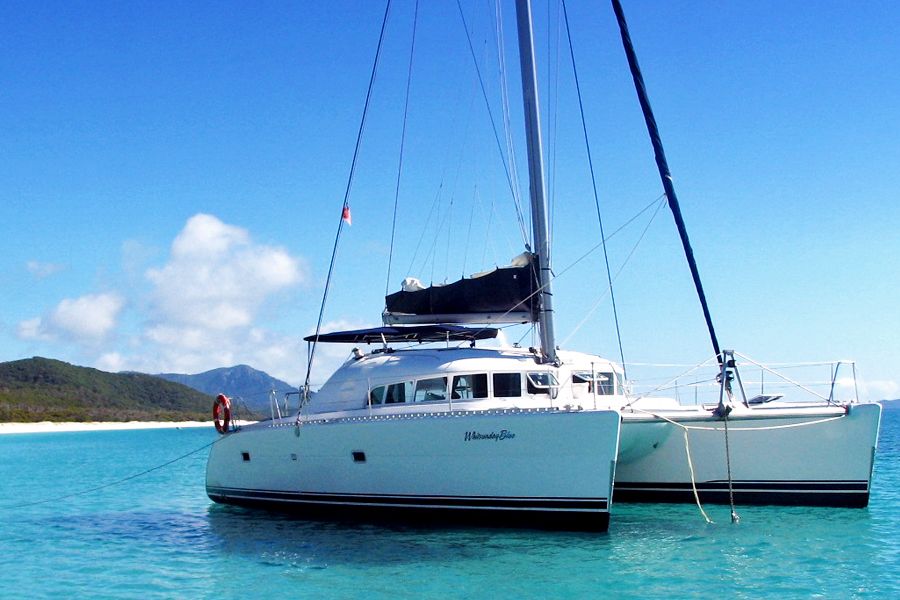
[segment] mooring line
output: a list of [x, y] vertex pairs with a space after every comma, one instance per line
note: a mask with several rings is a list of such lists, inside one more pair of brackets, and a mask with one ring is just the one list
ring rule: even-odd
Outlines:
[[112, 482], [91, 488], [74, 492], [60, 496], [37, 501], [17, 504], [0, 506], [0, 509], [4, 510], [28, 507], [62, 500], [94, 492], [132, 480], [175, 463], [210, 447], [223, 438], [218, 438], [213, 441], [203, 446], [183, 455], [171, 460], [143, 471]]

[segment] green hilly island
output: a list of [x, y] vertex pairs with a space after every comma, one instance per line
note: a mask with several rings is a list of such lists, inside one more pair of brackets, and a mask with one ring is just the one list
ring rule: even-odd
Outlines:
[[58, 360], [36, 357], [34, 358], [0, 363], [0, 422], [76, 421], [167, 421], [210, 420], [212, 401], [210, 396], [183, 385], [149, 375], [134, 373], [108, 373], [96, 369], [76, 366]]

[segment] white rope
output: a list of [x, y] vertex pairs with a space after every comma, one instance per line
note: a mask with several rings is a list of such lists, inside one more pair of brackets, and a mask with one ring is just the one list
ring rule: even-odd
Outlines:
[[703, 508], [699, 498], [693, 464], [691, 456], [689, 441], [689, 427], [667, 418], [639, 408], [635, 409], [660, 419], [668, 422], [676, 427], [680, 427], [683, 431], [687, 461], [689, 469], [692, 489], [696, 504], [701, 514], [708, 524], [714, 524]]
[[[708, 524], [714, 524], [703, 508], [699, 498], [689, 442], [689, 430], [706, 431], [723, 431], [723, 429], [715, 427], [688, 426], [661, 415], [631, 405], [632, 410], [644, 413], [669, 423], [683, 430], [686, 454], [689, 470], [692, 490], [697, 507]], [[762, 431], [778, 429], [784, 429], [819, 424], [843, 418], [847, 415], [839, 416], [801, 423], [754, 428], [731, 428], [731, 431]], [[732, 498], [731, 502], [732, 518], [733, 522], [737, 522], [734, 518], [736, 514]]]
[[[813, 421], [783, 425], [760, 427], [749, 427], [741, 428], [729, 427], [730, 431], [767, 431], [771, 430], [795, 428], [820, 424], [844, 418], [847, 415], [837, 415], [839, 416], [830, 417]], [[693, 426], [681, 425], [688, 429], [701, 431], [724, 431], [724, 428], [711, 427]], [[658, 417], [664, 419], [664, 417]]]
[[687, 461], [689, 469], [693, 494], [697, 506], [701, 514], [704, 518], [707, 524], [714, 524], [703, 508], [699, 498], [698, 490], [696, 486], [694, 470], [691, 455], [689, 443], [689, 433], [687, 428], [683, 426], [683, 431]]

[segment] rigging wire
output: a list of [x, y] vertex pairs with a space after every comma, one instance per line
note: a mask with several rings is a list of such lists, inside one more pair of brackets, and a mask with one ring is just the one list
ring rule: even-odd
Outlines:
[[455, 201], [455, 182], [454, 185], [454, 192], [451, 196], [447, 212], [447, 230], [446, 228], [447, 240], [444, 264], [444, 279], [445, 283], [449, 272], [449, 263], [451, 247], [451, 243], [453, 238], [452, 232], [453, 218], [453, 209]]
[[[550, 36], [548, 36], [548, 71], [552, 70], [551, 89], [552, 93], [548, 93], [548, 125], [549, 129], [548, 142], [548, 225], [550, 246], [553, 247], [556, 204], [557, 164], [557, 149], [559, 106], [559, 48], [561, 21], [559, 17], [559, 4], [556, 2], [556, 29], [555, 44], [551, 53], [550, 48]], [[550, 2], [548, 2], [548, 24], [552, 22], [550, 15]], [[550, 55], [554, 56], [553, 69], [550, 68]]]
[[[418, 253], [427, 231], [429, 224], [443, 192], [443, 174], [428, 214], [425, 223], [421, 229], [419, 239], [417, 242], [414, 252], [407, 271], [408, 273], [412, 273]], [[426, 262], [427, 262], [427, 255], [423, 262], [423, 269]]]
[[514, 345], [521, 345], [522, 340], [530, 334], [533, 334], [535, 330], [535, 326], [536, 325], [532, 324], [530, 325], [519, 339]]
[[[441, 206], [440, 201], [441, 193], [435, 199], [434, 207], [437, 209], [434, 213], [435, 219], [435, 224], [434, 233], [430, 238], [430, 244], [422, 259], [421, 267], [414, 272], [423, 273], [427, 265], [431, 266], [429, 278], [433, 284], [434, 277], [435, 264], [437, 260], [437, 246], [440, 233], [444, 230], [444, 226], [447, 216], [446, 212], [441, 212]], [[423, 229], [420, 239], [420, 242], [428, 231]], [[426, 227], [430, 220], [431, 214], [426, 222]]]
[[304, 401], [308, 398], [309, 384], [315, 352], [317, 345], [334, 268], [339, 242], [345, 219], [349, 212], [349, 199], [366, 122], [371, 98], [384, 39], [386, 28], [391, 6], [391, 0], [387, 0], [375, 55], [373, 63], [362, 115], [355, 146], [342, 207], [341, 216], [339, 220], [329, 267], [327, 275], [314, 338], [309, 351], [307, 370], [303, 389]]
[[[632, 257], [648, 231], [650, 226], [656, 217], [664, 203], [659, 202], [656, 209], [636, 242], [634, 244], [614, 276], [610, 276], [610, 285], [604, 292], [569, 335], [562, 343], [564, 347], [571, 337], [584, 325], [599, 306], [601, 302], [606, 296], [606, 292], [612, 293], [612, 281], [618, 278]], [[624, 358], [620, 353], [622, 360], [623, 377], [627, 379]], [[620, 341], [620, 351], [621, 349], [621, 339]]]
[[473, 198], [472, 207], [470, 213], [466, 236], [466, 240], [463, 249], [463, 256], [461, 272], [461, 277], [465, 276], [466, 265], [468, 254], [468, 250], [471, 238], [472, 227], [475, 217], [475, 212], [478, 202], [478, 188], [476, 184], [473, 190]]
[[519, 199], [515, 190], [516, 185], [512, 178], [509, 166], [501, 144], [496, 124], [487, 94], [482, 75], [480, 70], [468, 27], [460, 1], [461, 0], [457, 0], [457, 5], [470, 52], [476, 72], [483, 98], [485, 103], [495, 140], [505, 172], [510, 192], [513, 198], [517, 220], [519, 225], [522, 238], [526, 245], [530, 247], [529, 241]]
[[[436, 247], [438, 240], [444, 230], [445, 216], [442, 212], [444, 193], [444, 183], [449, 179], [447, 174], [449, 159], [445, 158], [443, 165], [438, 190], [433, 199], [426, 220], [420, 230], [419, 236], [407, 270], [408, 274], [416, 273], [420, 274], [424, 273], [427, 266], [431, 264], [431, 280], [434, 279], [435, 262], [437, 258]], [[452, 187], [448, 186], [448, 192], [451, 196], [451, 204], [465, 154], [465, 148], [470, 123], [477, 92], [474, 86], [466, 114], [466, 123], [462, 142], [459, 147]], [[418, 267], [416, 266], [419, 253], [427, 234], [429, 237], [430, 243]], [[431, 228], [432, 218], [436, 220]], [[450, 240], [448, 235], [448, 245]]]
[[[665, 194], [662, 194], [639, 211], [632, 217], [600, 242], [596, 244], [573, 262], [554, 276], [557, 278], [572, 268], [590, 255], [623, 230], [644, 213], [655, 205], [661, 206], [661, 200], [665, 199]], [[659, 208], [654, 213], [658, 212]]]
[[[484, 265], [485, 263], [488, 246], [490, 245], [495, 257], [498, 255], [491, 233], [491, 229], [493, 224], [494, 210], [495, 204], [493, 194], [491, 198], [486, 221], [486, 236], [485, 236], [487, 243], [483, 246], [482, 253], [481, 264]], [[479, 205], [482, 210], [484, 209]]]
[[394, 244], [395, 238], [397, 216], [404, 151], [406, 136], [413, 61], [416, 38], [418, 18], [419, 1], [416, 0], [414, 11], [412, 37], [410, 48], [405, 96], [397, 175], [395, 188], [395, 192], [387, 273], [385, 288], [385, 295], [387, 296], [389, 291]]
[[561, 0], [563, 14], [569, 49], [583, 132], [592, 185], [593, 194], [598, 218], [601, 239], [603, 243], [603, 254], [608, 282], [608, 288], [612, 307], [623, 374], [627, 378], [623, 348], [619, 321], [607, 248], [605, 241], [604, 228], [595, 173], [587, 128], [579, 77], [577, 69], [567, 8], [565, 0]]
[[[502, 0], [495, 0], [495, 39], [498, 61], [499, 83], [501, 95], [501, 106], [503, 121], [504, 134], [507, 147], [507, 155], [509, 159], [511, 177], [515, 183], [514, 188], [516, 206], [518, 211], [522, 201], [520, 190], [518, 186], [519, 176], [516, 158], [515, 143], [513, 139], [510, 113], [509, 90], [504, 48], [506, 47], [503, 25]], [[523, 240], [528, 246], [528, 237]]]
[[[656, 204], [659, 205], [653, 216], [658, 212], [662, 205], [662, 199], [666, 197], [664, 193], [642, 209], [602, 241], [594, 246], [581, 256], [560, 271], [552, 273], [549, 283], [554, 282], [569, 271], [599, 248], [604, 242], [608, 241], [614, 236], [619, 233], [641, 215]], [[536, 295], [541, 293], [545, 286], [540, 286], [511, 307], [500, 316], [501, 319], [521, 306]], [[629, 256], [634, 253], [635, 246]], [[488, 329], [485, 325], [481, 330]], [[653, 217], [650, 218], [652, 223]]]

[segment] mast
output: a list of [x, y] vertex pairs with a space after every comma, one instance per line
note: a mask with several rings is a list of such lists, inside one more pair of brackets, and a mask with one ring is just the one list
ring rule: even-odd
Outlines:
[[630, 36], [621, 3], [617, 0], [611, 0], [616, 15], [625, 52], [653, 148], [659, 173], [669, 205], [675, 221], [703, 312], [713, 348], [721, 365], [723, 359], [696, 263], [675, 191], [656, 122], [649, 101], [644, 82]]
[[538, 281], [540, 291], [538, 295], [538, 320], [542, 357], [546, 362], [557, 363], [553, 318], [549, 239], [546, 212], [545, 186], [536, 69], [534, 55], [531, 2], [527, 0], [516, 0], [517, 27], [525, 119], [529, 176], [529, 185], [534, 243], [538, 264]]

